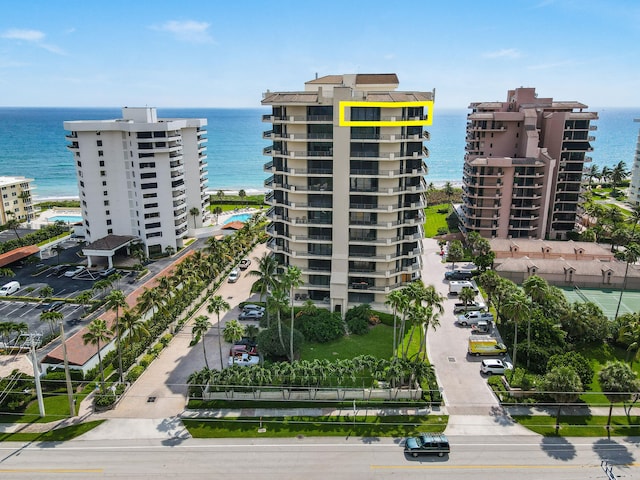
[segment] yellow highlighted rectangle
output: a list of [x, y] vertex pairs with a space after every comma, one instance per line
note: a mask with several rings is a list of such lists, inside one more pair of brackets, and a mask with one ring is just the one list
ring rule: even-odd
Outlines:
[[[349, 101], [341, 101], [339, 104], [339, 126], [358, 127], [368, 127], [372, 126], [376, 127], [387, 126], [393, 127], [404, 126], [428, 126], [432, 124], [433, 116], [433, 101], [385, 102]], [[426, 107], [426, 119], [422, 120], [396, 120], [362, 121], [350, 121], [345, 120], [345, 109], [352, 107], [376, 107], [383, 108]]]

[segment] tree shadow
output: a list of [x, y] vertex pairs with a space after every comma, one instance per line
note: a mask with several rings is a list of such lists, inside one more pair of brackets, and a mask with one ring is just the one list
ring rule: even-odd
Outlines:
[[543, 437], [541, 441], [541, 449], [550, 457], [557, 460], [566, 461], [572, 460], [576, 455], [576, 447], [564, 437]]
[[612, 464], [621, 468], [636, 461], [634, 455], [629, 451], [627, 447], [614, 440], [604, 438], [597, 441], [593, 444], [593, 451], [603, 460], [605, 460]]
[[179, 417], [171, 417], [162, 420], [158, 427], [159, 432], [167, 433], [170, 437], [163, 440], [161, 443], [166, 446], [175, 446], [180, 444], [191, 437], [191, 436]]

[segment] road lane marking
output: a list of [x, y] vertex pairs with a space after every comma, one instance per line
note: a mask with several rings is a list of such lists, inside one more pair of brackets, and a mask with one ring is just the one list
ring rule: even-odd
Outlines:
[[103, 473], [105, 469], [48, 469], [44, 468], [40, 469], [21, 469], [17, 468], [15, 469], [0, 469], [0, 473]]
[[[436, 469], [440, 470], [449, 469], [457, 469], [461, 470], [468, 469], [547, 469], [568, 469], [591, 468], [596, 468], [600, 469], [600, 465], [587, 464], [569, 465], [489, 465], [437, 465], [427, 464], [425, 465], [371, 465], [370, 469]], [[640, 466], [638, 463], [631, 463], [629, 464], [622, 464], [612, 465], [615, 467], [635, 467]]]

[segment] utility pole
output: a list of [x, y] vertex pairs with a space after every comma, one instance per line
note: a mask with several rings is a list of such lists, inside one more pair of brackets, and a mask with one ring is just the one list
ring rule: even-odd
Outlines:
[[34, 376], [39, 412], [41, 418], [45, 416], [45, 409], [43, 399], [42, 390], [40, 382], [40, 371], [38, 367], [38, 360], [36, 355], [34, 335], [33, 334], [29, 334], [28, 338], [31, 355], [31, 359], [34, 371]]
[[70, 417], [75, 417], [75, 406], [72, 385], [70, 375], [68, 359], [67, 355], [66, 340], [63, 324], [61, 321], [59, 324], [60, 328], [60, 332], [62, 343], [65, 377], [69, 404], [70, 412]]

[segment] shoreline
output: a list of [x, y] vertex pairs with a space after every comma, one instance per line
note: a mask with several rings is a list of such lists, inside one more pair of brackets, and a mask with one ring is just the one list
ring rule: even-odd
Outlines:
[[[46, 196], [40, 197], [34, 194], [33, 202], [37, 204], [37, 203], [57, 201], [79, 201], [79, 196], [66, 195], [54, 196]], [[219, 187], [217, 188], [208, 188], [207, 193], [213, 197], [215, 197], [218, 191], [222, 190], [227, 195], [238, 195], [239, 189], [228, 187]], [[462, 188], [462, 181], [456, 180], [457, 181], [449, 180], [450, 181], [435, 181], [431, 182], [427, 181], [427, 185], [433, 184], [435, 188], [443, 188], [446, 183], [448, 182], [455, 188]], [[271, 189], [263, 188], [245, 188], [246, 196], [266, 194]]]

